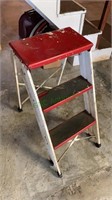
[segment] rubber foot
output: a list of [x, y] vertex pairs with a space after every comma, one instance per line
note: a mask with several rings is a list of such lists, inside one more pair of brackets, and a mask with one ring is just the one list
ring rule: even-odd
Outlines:
[[91, 134], [90, 133], [86, 133], [87, 138], [88, 137], [91, 137]]
[[52, 160], [50, 159], [49, 161], [51, 166], [55, 165], [54, 164]]
[[101, 146], [101, 144], [95, 143], [95, 146], [98, 148], [102, 147]]
[[19, 107], [17, 108], [18, 112], [22, 112], [23, 110], [23, 109]]
[[59, 178], [62, 178], [62, 172], [60, 175], [58, 171], [57, 170], [57, 174]]

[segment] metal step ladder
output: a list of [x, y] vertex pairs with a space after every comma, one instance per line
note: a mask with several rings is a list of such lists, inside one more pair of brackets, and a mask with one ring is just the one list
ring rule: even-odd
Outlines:
[[[10, 42], [9, 44], [12, 49], [13, 54], [14, 66], [16, 78], [17, 88], [19, 103], [19, 108], [21, 111], [22, 107], [20, 96], [17, 73], [16, 64], [16, 57], [22, 62], [21, 69], [23, 78], [29, 97], [35, 112], [36, 119], [38, 124], [46, 146], [50, 159], [50, 163], [52, 163], [52, 166], [61, 178], [62, 174], [59, 167], [59, 162], [65, 154], [75, 141], [80, 140], [79, 135], [91, 127], [91, 133], [86, 138], [96, 137], [96, 141], [95, 143], [97, 147], [101, 146], [98, 120], [96, 100], [95, 91], [95, 87], [93, 71], [93, 67], [91, 59], [91, 49], [93, 44], [85, 38], [71, 28], [66, 28], [64, 29], [58, 30], [24, 39]], [[48, 130], [47, 124], [45, 119], [44, 112], [48, 112], [53, 109], [73, 99], [83, 94], [85, 107], [83, 111], [55, 128], [52, 130]], [[64, 59], [57, 86], [49, 90], [45, 91], [38, 95], [31, 73], [31, 71], [41, 67], [43, 65], [51, 63], [57, 60], [61, 60]], [[80, 76], [77, 77], [64, 83], [60, 84], [67, 58], [68, 57], [77, 54], [79, 55], [80, 71]], [[63, 145], [68, 142], [70, 142], [69, 146], [65, 151], [58, 160], [56, 157], [55, 150]], [[38, 88], [42, 87], [43, 85], [42, 83]], [[46, 81], [43, 82], [46, 83]]]

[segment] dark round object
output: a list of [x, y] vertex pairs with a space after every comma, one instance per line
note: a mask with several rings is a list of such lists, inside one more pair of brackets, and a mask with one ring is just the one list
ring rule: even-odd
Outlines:
[[50, 159], [49, 161], [51, 166], [55, 165], [54, 164], [52, 160]]
[[102, 147], [101, 146], [101, 144], [95, 143], [95, 146], [98, 148]]
[[58, 171], [57, 170], [57, 174], [59, 178], [62, 178], [62, 172], [60, 175]]
[[18, 112], [22, 112], [23, 110], [23, 109], [19, 107], [17, 108]]

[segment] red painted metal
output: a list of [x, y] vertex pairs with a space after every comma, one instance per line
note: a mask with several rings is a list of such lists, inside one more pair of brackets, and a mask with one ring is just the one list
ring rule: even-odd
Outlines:
[[30, 69], [34, 69], [61, 59], [80, 53], [87, 50], [90, 50], [93, 45], [92, 43], [71, 28], [67, 28], [63, 29], [54, 31], [39, 35], [34, 36], [30, 38], [26, 38], [21, 40], [13, 41], [9, 43], [15, 53], [21, 61], [23, 63]]
[[40, 99], [47, 94], [48, 90], [47, 91], [43, 91], [38, 94], [39, 99]]
[[75, 134], [70, 137], [66, 140], [61, 143], [55, 147], [54, 148], [55, 150], [62, 146], [66, 143], [74, 138], [84, 132], [84, 131], [88, 129], [92, 126], [96, 124], [96, 120], [90, 124]]
[[[77, 97], [88, 91], [94, 87], [92, 85], [90, 86], [87, 88], [86, 88], [80, 92], [77, 93], [59, 102], [43, 110], [44, 112], [45, 113], [46, 113], [54, 109], [59, 106], [60, 106], [69, 101], [72, 100]], [[43, 95], [45, 95], [48, 93], [46, 92], [47, 93]], [[41, 97], [40, 96], [40, 98], [41, 98]]]

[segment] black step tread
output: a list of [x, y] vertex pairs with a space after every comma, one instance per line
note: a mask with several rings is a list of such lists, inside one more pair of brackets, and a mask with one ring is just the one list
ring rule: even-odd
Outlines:
[[60, 3], [60, 14], [68, 13], [73, 12], [75, 12], [83, 10], [84, 12], [85, 9], [78, 5], [78, 4], [71, 0], [63, 0], [65, 1], [61, 0]]
[[81, 76], [77, 76], [79, 77], [70, 80], [55, 87], [47, 92], [45, 96], [43, 96], [40, 100], [41, 105], [43, 110], [46, 112], [53, 109], [53, 108], [58, 106], [76, 97], [77, 96], [78, 96], [92, 88], [92, 85], [85, 79]]
[[80, 113], [68, 120], [63, 123], [50, 131], [50, 133], [51, 139], [55, 150], [56, 149], [58, 148], [81, 133], [85, 130], [89, 128], [90, 126], [94, 125], [96, 121], [95, 120], [87, 111], [84, 111]]

